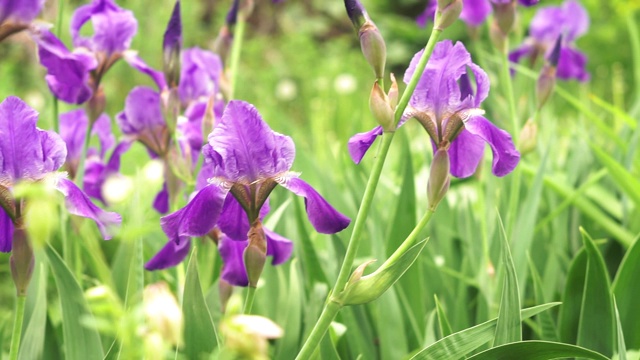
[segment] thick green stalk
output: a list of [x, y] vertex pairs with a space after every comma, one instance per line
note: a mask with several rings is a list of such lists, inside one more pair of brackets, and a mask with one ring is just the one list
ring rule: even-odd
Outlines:
[[250, 314], [253, 304], [255, 296], [256, 291], [255, 287], [248, 286], [247, 289], [246, 297], [243, 309], [243, 314]]
[[26, 296], [17, 296], [16, 303], [16, 311], [10, 351], [10, 360], [15, 360], [18, 358], [18, 354], [20, 343], [23, 324], [25, 308], [26, 300]]
[[236, 25], [235, 25], [232, 49], [229, 68], [230, 73], [229, 76], [230, 81], [229, 92], [229, 100], [234, 99], [237, 83], [238, 69], [242, 46], [245, 29], [246, 21], [243, 16], [238, 16]]
[[408, 250], [416, 244], [418, 239], [419, 234], [422, 230], [429, 222], [436, 210], [428, 210], [416, 225], [412, 231], [404, 241], [398, 248], [389, 258], [387, 261], [391, 262], [396, 261]]
[[[394, 136], [394, 132], [384, 132], [382, 138], [382, 145], [378, 153], [366, 187], [360, 207], [354, 223], [354, 227], [347, 247], [346, 254], [333, 290], [332, 294], [337, 295], [344, 291], [361, 241], [361, 234], [365, 224], [389, 149]], [[433, 29], [422, 56], [410, 81], [400, 99], [394, 113], [394, 125], [398, 124], [407, 106], [442, 31], [438, 29]], [[312, 354], [326, 332], [331, 322], [338, 312], [341, 306], [329, 297], [320, 319], [315, 325], [309, 337], [304, 344], [296, 359], [308, 359]]]

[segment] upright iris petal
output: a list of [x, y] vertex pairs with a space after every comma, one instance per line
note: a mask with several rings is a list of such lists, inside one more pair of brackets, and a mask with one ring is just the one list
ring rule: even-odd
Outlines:
[[530, 37], [526, 39], [522, 45], [510, 53], [509, 59], [514, 62], [518, 62], [523, 58], [529, 58], [534, 62], [540, 54], [547, 57], [551, 54], [556, 41], [561, 37], [562, 41], [556, 76], [566, 80], [575, 79], [583, 82], [588, 80], [590, 76], [586, 70], [586, 56], [574, 47], [575, 40], [587, 32], [589, 25], [589, 19], [587, 11], [575, 0], [568, 0], [560, 6], [552, 6], [540, 8], [531, 22], [529, 32]]
[[[485, 112], [479, 108], [489, 92], [489, 78], [483, 70], [471, 61], [470, 55], [461, 43], [454, 44], [450, 41], [446, 40], [437, 44], [409, 102], [409, 106], [403, 115], [400, 127], [407, 119], [414, 118], [427, 130], [435, 150], [442, 149], [448, 151], [450, 160], [450, 171], [453, 176], [464, 178], [473, 174], [482, 158], [485, 142], [490, 145], [493, 155], [493, 173], [497, 176], [504, 176], [513, 170], [519, 161], [520, 155], [516, 150], [509, 134], [498, 128], [481, 115]], [[354, 135], [349, 142], [349, 151], [354, 161], [358, 163], [372, 144], [376, 137], [383, 133], [379, 127], [371, 131]], [[404, 80], [407, 84], [412, 77], [422, 54], [421, 50], [413, 58], [404, 76]], [[471, 74], [475, 80], [475, 87], [469, 80]]]
[[[63, 165], [67, 156], [67, 150], [63, 140], [56, 132], [40, 130], [36, 126], [38, 113], [16, 97], [8, 97], [0, 105], [0, 189], [3, 212], [0, 216], [0, 222], [7, 225], [10, 218], [13, 227], [17, 221], [16, 217], [21, 213], [13, 204], [11, 190], [18, 181], [28, 181], [33, 182], [40, 181], [47, 177], [53, 180], [55, 188], [65, 195], [66, 204], [70, 213], [89, 218], [95, 221], [105, 239], [111, 238], [108, 227], [121, 223], [120, 216], [115, 213], [105, 212], [91, 203], [86, 195], [72, 182], [57, 175], [49, 176]], [[6, 243], [6, 238], [11, 230], [8, 227], [0, 233], [0, 250], [9, 251], [11, 246]]]
[[[105, 53], [107, 57], [115, 53], [122, 52], [130, 47], [131, 41], [137, 30], [137, 22], [132, 12], [118, 7], [113, 0], [95, 0], [89, 4], [79, 7], [74, 13], [71, 19], [71, 33], [75, 47], [85, 47], [96, 53], [100, 52]], [[89, 37], [80, 35], [80, 31], [85, 24], [91, 20], [93, 31], [93, 35]]]

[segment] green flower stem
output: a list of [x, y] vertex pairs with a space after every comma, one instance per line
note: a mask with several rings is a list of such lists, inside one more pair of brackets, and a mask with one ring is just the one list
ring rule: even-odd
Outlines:
[[[384, 132], [382, 136], [382, 144], [377, 156], [367, 184], [359, 210], [354, 223], [354, 227], [347, 248], [344, 260], [334, 287], [332, 291], [332, 295], [338, 295], [344, 290], [349, 278], [361, 239], [361, 235], [378, 183], [395, 132]], [[305, 342], [296, 359], [309, 359], [322, 339], [332, 321], [342, 307], [330, 297], [325, 306], [320, 318], [314, 327], [309, 337]], [[405, 110], [437, 42], [442, 32], [440, 29], [433, 29], [421, 58], [412, 77], [399, 102], [394, 114], [394, 123], [396, 127]]]
[[16, 303], [16, 311], [10, 351], [10, 360], [15, 360], [18, 358], [18, 354], [23, 324], [25, 308], [26, 300], [26, 296], [17, 296]]
[[230, 82], [229, 91], [229, 100], [234, 99], [236, 86], [237, 84], [238, 69], [242, 46], [246, 23], [244, 16], [238, 16], [234, 31], [233, 40], [232, 50], [230, 59], [229, 72], [230, 72], [229, 77]]
[[243, 309], [243, 314], [250, 314], [253, 304], [255, 296], [256, 291], [255, 287], [248, 286], [247, 289], [245, 301]]
[[387, 261], [390, 262], [397, 261], [408, 250], [416, 244], [418, 239], [419, 234], [429, 222], [436, 210], [428, 210], [423, 216], [408, 236], [395, 252], [391, 255]]

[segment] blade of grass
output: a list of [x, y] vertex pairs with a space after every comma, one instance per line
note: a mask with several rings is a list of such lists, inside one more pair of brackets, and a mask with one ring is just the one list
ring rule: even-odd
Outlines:
[[597, 360], [604, 360], [608, 359], [606, 356], [585, 348], [578, 346], [554, 342], [538, 341], [524, 341], [522, 342], [512, 343], [493, 348], [472, 356], [467, 360], [506, 360], [510, 359], [527, 360], [544, 360], [574, 357]]
[[640, 309], [638, 306], [638, 300], [640, 297], [640, 287], [638, 287], [638, 274], [640, 274], [640, 236], [635, 239], [633, 246], [626, 253], [620, 265], [614, 280], [612, 287], [621, 317], [621, 324], [625, 337], [626, 347], [632, 349], [640, 349], [640, 320]]

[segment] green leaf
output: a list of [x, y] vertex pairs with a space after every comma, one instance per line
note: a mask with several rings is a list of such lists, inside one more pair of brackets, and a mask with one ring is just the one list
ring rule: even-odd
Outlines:
[[350, 279], [344, 293], [339, 295], [344, 305], [350, 305], [363, 304], [374, 300], [378, 298], [400, 278], [414, 262], [428, 241], [428, 238], [414, 245], [405, 252], [395, 261], [386, 260], [375, 272], [356, 280]]
[[542, 341], [522, 341], [508, 344], [493, 348], [472, 356], [467, 360], [547, 360], [572, 357], [577, 357], [596, 360], [609, 360], [606, 356], [582, 347], [562, 343]]
[[82, 360], [99, 359], [103, 359], [104, 354], [99, 334], [96, 330], [85, 326], [81, 320], [89, 318], [93, 320], [93, 316], [89, 310], [81, 288], [78, 284], [70, 271], [57, 253], [51, 246], [46, 246], [45, 252], [49, 261], [55, 280], [58, 291], [62, 312], [62, 324], [64, 340], [65, 358], [72, 360], [77, 359]]
[[340, 357], [336, 349], [331, 340], [331, 336], [324, 336], [320, 343], [319, 354], [316, 358], [324, 360], [340, 360]]
[[617, 340], [617, 352], [619, 360], [626, 360], [626, 349], [624, 335], [620, 319], [620, 317], [615, 297], [615, 295], [613, 301], [614, 305], [615, 317], [616, 322]]
[[402, 358], [408, 352], [407, 336], [404, 321], [400, 304], [394, 287], [385, 292], [375, 303], [375, 313], [374, 317], [377, 323], [377, 331], [380, 353], [380, 359], [386, 359], [393, 360]]
[[28, 296], [35, 298], [35, 304], [23, 337], [21, 343], [19, 354], [19, 359], [29, 360], [30, 359], [41, 359], [43, 352], [45, 339], [47, 300], [46, 290], [47, 278], [47, 272], [44, 264], [38, 263], [37, 270], [30, 286]]
[[[543, 340], [550, 341], [557, 341], [558, 338], [556, 326], [552, 316], [547, 312], [542, 312], [538, 318], [538, 323], [541, 330], [539, 335]], [[545, 299], [542, 280], [532, 260], [528, 255], [528, 261], [534, 288], [534, 294], [536, 303], [544, 303]]]
[[583, 248], [576, 255], [570, 264], [562, 297], [562, 305], [560, 309], [559, 320], [559, 337], [561, 342], [575, 344], [577, 343], [577, 329], [579, 325], [580, 311], [582, 304], [583, 294], [585, 283], [587, 264], [587, 256], [586, 252]]
[[582, 302], [577, 341], [577, 345], [583, 346], [595, 350], [608, 356], [613, 355], [614, 341], [615, 337], [614, 322], [614, 313], [609, 278], [603, 258], [591, 238], [584, 229], [580, 228], [588, 259], [583, 298]]
[[599, 97], [594, 94], [589, 94], [589, 98], [598, 106], [602, 108], [621, 120], [626, 124], [632, 129], [635, 129], [637, 125], [635, 120], [630, 116], [622, 109], [611, 104]]
[[508, 343], [522, 341], [522, 333], [520, 311], [520, 296], [517, 275], [502, 220], [499, 217], [500, 228], [502, 243], [502, 262], [505, 273], [501, 300], [494, 341], [493, 346], [497, 346]]
[[[278, 346], [276, 350], [276, 358], [281, 359], [286, 359], [293, 358], [293, 356], [301, 346], [300, 341], [300, 334], [302, 330], [302, 325], [301, 320], [302, 316], [303, 296], [303, 286], [299, 277], [299, 268], [297, 258], [290, 262], [288, 288], [288, 292], [282, 292], [287, 311], [283, 312], [283, 318], [280, 324], [283, 329], [287, 329], [284, 334], [283, 338], [278, 341]], [[283, 286], [286, 284], [278, 284]]]
[[[444, 359], [453, 360], [462, 358], [476, 349], [492, 340], [496, 329], [497, 319], [493, 319], [486, 322], [450, 335], [426, 347], [411, 357], [411, 359], [422, 360], [435, 360]], [[520, 314], [522, 319], [526, 319], [555, 306], [561, 304], [556, 302], [541, 305], [521, 310]]]
[[623, 192], [638, 206], [640, 206], [640, 182], [626, 169], [616, 160], [593, 144], [592, 143], [591, 147], [599, 161], [609, 170], [609, 173], [614, 181]]
[[614, 296], [620, 312], [621, 324], [625, 337], [625, 342], [628, 349], [640, 349], [640, 316], [640, 307], [638, 307], [638, 299], [640, 299], [640, 288], [638, 285], [638, 274], [640, 274], [640, 237], [638, 237], [625, 255], [618, 270], [612, 286]]
[[443, 309], [439, 300], [438, 299], [437, 295], [434, 294], [434, 298], [436, 306], [436, 311], [438, 322], [440, 333], [442, 337], [450, 336], [453, 332], [450, 324]]
[[184, 350], [188, 358], [193, 359], [198, 359], [204, 355], [212, 352], [215, 348], [220, 346], [218, 335], [212, 320], [211, 315], [204, 298], [200, 283], [197, 265], [197, 248], [194, 248], [189, 261], [186, 275], [182, 309], [184, 317]]
[[306, 227], [306, 216], [305, 211], [300, 204], [299, 201], [294, 201], [294, 205], [296, 217], [295, 218], [299, 234], [299, 243], [301, 246], [297, 247], [297, 252], [302, 261], [304, 272], [306, 279], [304, 284], [312, 288], [314, 283], [319, 282], [328, 283], [325, 273], [321, 265], [316, 252], [316, 248], [312, 242]]

